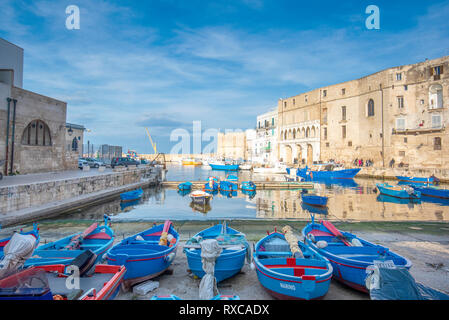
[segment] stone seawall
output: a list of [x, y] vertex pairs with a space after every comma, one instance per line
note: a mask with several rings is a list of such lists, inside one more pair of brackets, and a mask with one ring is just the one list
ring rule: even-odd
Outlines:
[[396, 176], [424, 177], [429, 177], [434, 174], [440, 181], [445, 183], [449, 183], [449, 169], [435, 168], [383, 168], [367, 167], [363, 167], [357, 176], [358, 177], [376, 178], [383, 179], [396, 179]]
[[0, 214], [24, 209], [64, 200], [119, 187], [140, 182], [149, 177], [152, 171], [157, 170], [157, 168], [145, 167], [143, 168], [129, 168], [126, 170], [92, 176], [53, 181], [38, 182], [27, 184], [0, 187]]

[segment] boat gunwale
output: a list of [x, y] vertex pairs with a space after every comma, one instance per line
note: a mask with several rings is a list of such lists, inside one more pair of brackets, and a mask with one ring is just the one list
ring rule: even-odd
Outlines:
[[[315, 225], [320, 227], [320, 224], [314, 223], [314, 224], [310, 223], [304, 227], [302, 231], [302, 235], [309, 246], [320, 253], [324, 257], [332, 262], [354, 268], [367, 269], [365, 268], [373, 264], [373, 262], [363, 261], [352, 259], [335, 254], [330, 252], [325, 248], [321, 249], [316, 246], [311, 240], [306, 237], [305, 230]], [[411, 268], [412, 264], [410, 260], [390, 250], [386, 247], [372, 243], [357, 236], [351, 233], [339, 230], [344, 236], [352, 236], [360, 241], [360, 242], [368, 244], [368, 246], [375, 247], [383, 249], [387, 252], [387, 257], [394, 256], [398, 258], [406, 260], [406, 264], [397, 265], [407, 268]], [[346, 265], [342, 262], [349, 263]], [[326, 257], [330, 256], [331, 258]]]
[[[283, 281], [300, 283], [307, 279], [302, 279], [302, 276], [294, 276], [288, 275], [274, 271], [271, 269], [266, 267], [262, 262], [263, 259], [258, 258], [258, 255], [262, 255], [258, 249], [261, 245], [269, 239], [276, 235], [280, 235], [285, 238], [284, 234], [277, 232], [273, 232], [263, 238], [257, 242], [253, 255], [253, 259], [256, 265], [260, 265], [260, 267], [268, 273], [270, 273], [286, 279], [276, 279]], [[314, 260], [321, 261], [325, 263], [327, 267], [327, 271], [325, 273], [317, 275], [305, 275], [308, 276], [313, 276], [315, 277], [314, 281], [317, 283], [326, 281], [332, 279], [333, 268], [329, 260], [325, 257], [312, 248], [306, 244], [297, 241], [302, 245], [307, 247], [313, 254], [320, 259], [312, 259]], [[268, 277], [270, 275], [264, 274]], [[298, 281], [299, 278], [302, 281]]]

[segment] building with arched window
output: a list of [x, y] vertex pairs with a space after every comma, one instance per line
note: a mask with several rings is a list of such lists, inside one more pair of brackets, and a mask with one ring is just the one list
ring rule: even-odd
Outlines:
[[[351, 165], [355, 159], [374, 160], [374, 166], [386, 166], [392, 159], [409, 167], [418, 167], [445, 168], [449, 167], [449, 136], [447, 129], [449, 122], [448, 104], [449, 85], [449, 56], [437, 59], [386, 69], [362, 78], [317, 89], [288, 98], [280, 99], [278, 107], [279, 129], [279, 161], [301, 164], [315, 162], [325, 162], [332, 159]], [[289, 134], [295, 130], [297, 135]]]
[[76, 169], [78, 154], [70, 152], [66, 145], [66, 123], [67, 103], [59, 100], [26, 90], [22, 88], [23, 70], [23, 49], [0, 38], [0, 160], [7, 160], [0, 169], [4, 175], [54, 171]]

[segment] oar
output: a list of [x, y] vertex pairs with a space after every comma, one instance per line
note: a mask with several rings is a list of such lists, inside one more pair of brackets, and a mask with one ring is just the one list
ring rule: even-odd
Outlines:
[[75, 235], [70, 241], [70, 243], [65, 247], [68, 249], [73, 248], [85, 237], [91, 233], [96, 229], [98, 225], [97, 223], [93, 223], [91, 226], [86, 229], [83, 233]]
[[329, 221], [325, 220], [320, 222], [335, 236], [339, 239], [347, 246], [352, 246], [347, 240], [347, 239], [333, 224]]

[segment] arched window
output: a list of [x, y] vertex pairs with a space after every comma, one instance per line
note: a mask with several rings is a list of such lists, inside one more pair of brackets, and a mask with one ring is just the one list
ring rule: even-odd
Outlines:
[[373, 116], [374, 116], [374, 100], [372, 99], [371, 98], [368, 102], [368, 108], [367, 113], [368, 117]]
[[76, 152], [77, 150], [78, 152], [78, 139], [75, 137], [72, 141], [72, 151]]
[[41, 146], [52, 146], [50, 130], [46, 123], [40, 120], [32, 120], [28, 125], [23, 132], [22, 139], [22, 145]]

